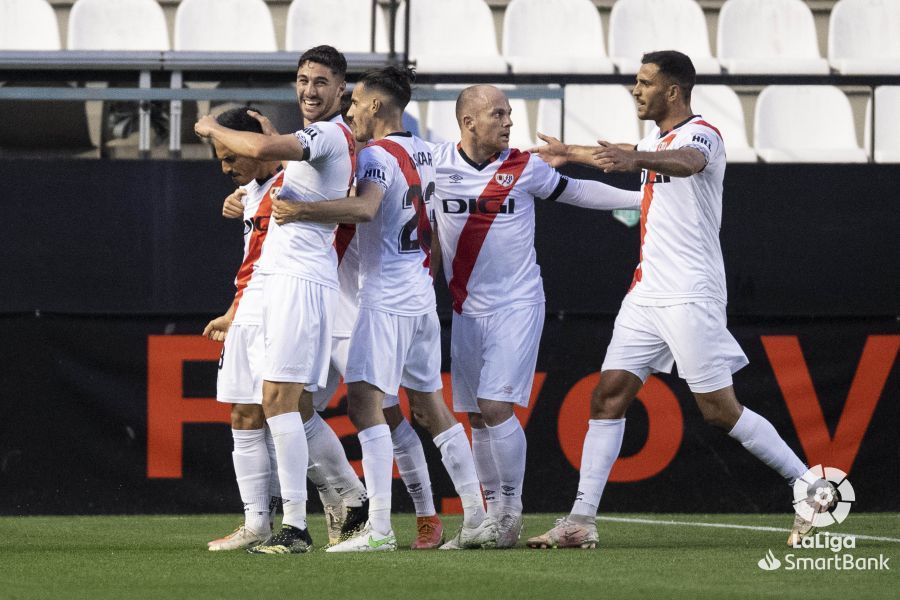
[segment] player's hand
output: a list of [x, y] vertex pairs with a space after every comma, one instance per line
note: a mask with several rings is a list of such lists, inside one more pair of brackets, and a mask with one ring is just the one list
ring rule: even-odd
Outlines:
[[204, 329], [202, 335], [207, 338], [213, 341], [222, 342], [226, 339], [227, 332], [233, 320], [227, 315], [223, 315], [209, 322]]
[[634, 150], [624, 148], [620, 145], [613, 144], [602, 140], [598, 140], [599, 146], [593, 150], [592, 155], [595, 166], [607, 173], [612, 172], [633, 172], [639, 170], [637, 165], [636, 154]]
[[239, 188], [225, 199], [223, 206], [222, 213], [223, 217], [231, 219], [238, 218], [243, 218], [244, 214], [244, 197], [247, 193], [245, 189]]
[[204, 115], [195, 123], [194, 130], [197, 135], [202, 138], [208, 138], [211, 134], [213, 128], [217, 126], [217, 123], [213, 117], [209, 115]]
[[537, 133], [538, 138], [547, 144], [530, 148], [526, 151], [537, 155], [552, 167], [558, 168], [564, 165], [568, 162], [568, 146], [562, 143], [559, 139], [539, 133]]
[[304, 203], [300, 202], [290, 202], [273, 198], [272, 205], [272, 213], [271, 218], [279, 225], [303, 220]]
[[264, 135], [279, 135], [278, 131], [268, 118], [257, 112], [249, 109], [246, 113], [260, 123]]

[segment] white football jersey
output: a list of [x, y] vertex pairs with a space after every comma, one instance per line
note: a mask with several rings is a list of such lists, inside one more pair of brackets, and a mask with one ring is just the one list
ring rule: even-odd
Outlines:
[[629, 292], [629, 298], [637, 304], [652, 306], [665, 306], [702, 300], [727, 301], [723, 258], [719, 238], [721, 224], [723, 181], [726, 162], [723, 140], [719, 131], [696, 114], [670, 131], [661, 134], [657, 126], [638, 145], [638, 151], [663, 151], [688, 147], [699, 150], [708, 162], [704, 169], [690, 177], [675, 177], [644, 170], [642, 174], [641, 235], [640, 259]]
[[[307, 160], [288, 162], [278, 199], [301, 202], [315, 202], [346, 197], [353, 170], [352, 163], [355, 151], [352, 135], [341, 122], [316, 122], [294, 134], [307, 149]], [[259, 270], [263, 273], [281, 273], [295, 276], [338, 289], [336, 252], [333, 244], [336, 223], [294, 222], [281, 226], [272, 221], [264, 253], [259, 262]]]
[[243, 196], [244, 208], [244, 248], [243, 259], [234, 282], [237, 290], [235, 296], [236, 311], [233, 320], [234, 324], [259, 324], [262, 320], [262, 279], [257, 273], [259, 261], [267, 235], [272, 208], [272, 192], [281, 186], [285, 171], [280, 171], [264, 182], [254, 180], [242, 187], [247, 193]]
[[479, 166], [467, 156], [458, 144], [444, 143], [433, 146], [437, 185], [434, 210], [442, 252], [443, 269], [449, 286], [455, 312], [468, 315], [486, 315], [503, 308], [544, 303], [542, 280], [534, 246], [535, 227], [534, 198], [554, 200], [565, 188], [567, 180], [537, 156], [511, 149], [506, 150]]
[[338, 257], [338, 268], [339, 290], [338, 306], [333, 323], [333, 337], [350, 337], [358, 313], [359, 271], [359, 247], [356, 226], [351, 224], [339, 224], [335, 236], [335, 246]]
[[373, 220], [358, 226], [360, 258], [360, 306], [400, 315], [416, 316], [435, 310], [435, 297], [430, 269], [431, 224], [429, 219], [431, 197], [434, 192], [434, 170], [431, 150], [425, 142], [409, 133], [395, 133], [370, 143], [360, 152], [357, 171], [357, 186], [365, 181], [382, 187], [386, 192]]

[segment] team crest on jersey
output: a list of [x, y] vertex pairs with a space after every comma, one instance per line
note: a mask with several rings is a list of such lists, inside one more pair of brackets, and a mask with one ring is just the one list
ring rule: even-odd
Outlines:
[[515, 179], [515, 175], [511, 173], [497, 173], [494, 178], [497, 183], [503, 187], [508, 187], [513, 184]]
[[277, 199], [279, 195], [282, 186], [272, 186], [269, 190], [270, 197], [273, 198]]

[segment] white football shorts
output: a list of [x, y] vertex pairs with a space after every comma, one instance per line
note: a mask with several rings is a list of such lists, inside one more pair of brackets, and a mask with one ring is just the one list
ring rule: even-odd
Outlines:
[[[319, 412], [326, 410], [338, 387], [342, 376], [346, 370], [350, 342], [349, 337], [342, 337], [334, 336], [332, 340], [332, 351], [326, 386], [312, 393], [312, 400], [314, 409]], [[396, 395], [386, 394], [382, 404], [385, 409], [399, 404], [399, 399]]]
[[540, 340], [544, 323], [545, 307], [541, 304], [512, 307], [485, 316], [469, 316], [453, 313], [451, 344], [451, 370], [454, 411], [480, 413], [476, 399], [502, 401], [527, 406], [530, 400]]
[[255, 324], [232, 324], [227, 333], [219, 363], [217, 382], [217, 401], [238, 404], [262, 404], [262, 373], [265, 360], [265, 350], [262, 326]]
[[305, 383], [308, 390], [313, 391], [326, 385], [331, 352], [333, 311], [336, 305], [337, 290], [311, 281], [283, 274], [267, 274], [263, 280], [263, 324], [265, 335], [265, 365], [263, 373], [264, 380], [275, 382]]
[[442, 388], [441, 371], [440, 325], [436, 312], [413, 316], [398, 315], [368, 308], [361, 308], [351, 336], [345, 381], [349, 383], [363, 381], [377, 387], [388, 395], [396, 396], [400, 386], [423, 392], [432, 392]]
[[674, 361], [677, 365], [678, 375], [687, 382], [692, 392], [705, 393], [716, 391], [732, 385], [732, 374], [748, 364], [748, 360], [737, 342], [727, 329], [725, 305], [712, 301], [687, 303], [668, 306], [641, 306], [625, 297], [615, 322], [613, 334], [601, 370], [627, 370], [644, 381], [653, 372], [671, 372]]

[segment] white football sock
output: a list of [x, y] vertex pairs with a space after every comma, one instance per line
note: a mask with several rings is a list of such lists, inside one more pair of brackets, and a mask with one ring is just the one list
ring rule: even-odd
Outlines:
[[330, 486], [345, 502], [346, 506], [360, 506], [365, 499], [365, 488], [348, 461], [344, 449], [336, 435], [329, 425], [316, 413], [315, 413], [304, 425], [309, 448], [310, 462], [316, 464], [320, 471], [326, 478]]
[[270, 474], [269, 485], [269, 493], [272, 498], [281, 498], [280, 483], [278, 476], [278, 467], [274, 441], [270, 429], [267, 424], [265, 428], [266, 434], [266, 444], [269, 457]]
[[745, 406], [741, 415], [728, 435], [741, 443], [746, 449], [763, 462], [775, 470], [791, 484], [806, 472], [807, 467], [783, 440], [769, 421]]
[[472, 447], [476, 470], [482, 489], [487, 508], [487, 515], [496, 518], [500, 516], [502, 505], [499, 494], [500, 481], [495, 461], [492, 453], [490, 433], [487, 428], [476, 428], [472, 427]]
[[302, 529], [306, 529], [306, 503], [307, 497], [306, 472], [309, 459], [308, 454], [307, 442], [299, 412], [290, 412], [268, 418], [267, 422], [271, 431], [277, 455], [279, 477], [283, 502], [283, 525], [289, 525]]
[[256, 533], [266, 533], [270, 530], [269, 523], [269, 458], [266, 445], [264, 429], [244, 430], [232, 429], [234, 443], [233, 460], [236, 478], [245, 514], [245, 526]]
[[518, 418], [514, 415], [502, 423], [496, 426], [487, 426], [490, 438], [491, 449], [499, 479], [499, 493], [502, 513], [522, 514], [522, 491], [525, 472], [527, 444], [526, 437]]
[[389, 427], [385, 424], [380, 424], [365, 429], [359, 432], [358, 436], [362, 449], [362, 461], [367, 493], [369, 500], [369, 521], [373, 530], [379, 534], [386, 535], [392, 531], [390, 516], [391, 504], [393, 456]]
[[458, 423], [434, 437], [434, 443], [441, 452], [442, 461], [448, 473], [461, 500], [464, 512], [463, 523], [465, 527], [477, 527], [482, 523], [485, 517], [483, 500], [471, 449], [462, 424]]
[[394, 457], [396, 461], [400, 475], [414, 504], [417, 517], [436, 515], [432, 494], [431, 482], [422, 444], [420, 439], [409, 422], [404, 418], [401, 422], [391, 433]]
[[589, 426], [583, 446], [578, 491], [571, 515], [585, 521], [594, 522], [600, 499], [613, 465], [620, 452], [624, 435], [625, 419], [620, 419], [592, 419], [588, 421]]
[[342, 500], [340, 495], [332, 488], [327, 479], [319, 467], [311, 461], [307, 468], [307, 477], [313, 484], [316, 488], [323, 506], [332, 505], [340, 505]]

